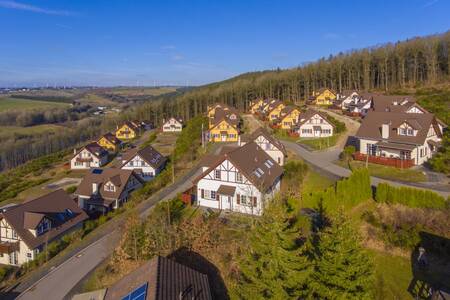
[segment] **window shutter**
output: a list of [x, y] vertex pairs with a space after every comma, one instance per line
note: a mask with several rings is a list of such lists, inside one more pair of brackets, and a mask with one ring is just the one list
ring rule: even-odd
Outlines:
[[201, 189], [201, 198], [204, 198], [204, 189]]
[[216, 200], [219, 201], [219, 195], [216, 191]]
[[256, 207], [257, 205], [257, 197], [253, 197], [253, 206]]
[[237, 204], [240, 204], [240, 194], [237, 194]]

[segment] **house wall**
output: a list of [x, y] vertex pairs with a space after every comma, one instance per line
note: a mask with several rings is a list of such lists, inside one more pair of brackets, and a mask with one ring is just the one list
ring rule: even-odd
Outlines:
[[116, 131], [116, 137], [120, 139], [132, 139], [137, 137], [137, 132], [136, 132], [131, 128], [127, 125], [125, 124], [117, 130]]
[[[332, 136], [334, 132], [333, 127], [330, 123], [319, 115], [315, 113], [315, 115], [311, 117], [308, 121], [301, 125], [297, 131], [300, 137], [315, 138], [324, 137], [328, 137]], [[313, 127], [315, 126], [320, 126], [321, 130], [321, 132], [315, 132]]]
[[154, 168], [146, 162], [138, 155], [137, 155], [120, 168], [130, 170], [140, 169], [142, 170], [142, 174], [141, 176], [144, 181], [149, 181], [153, 179], [154, 177], [160, 173], [163, 167], [163, 166], [159, 168], [156, 169]]
[[[211, 142], [236, 142], [238, 141], [239, 133], [237, 129], [224, 120], [210, 130], [209, 134], [211, 134], [209, 138]], [[221, 131], [226, 131], [227, 135], [226, 136], [222, 136]]]
[[170, 119], [164, 123], [162, 128], [163, 132], [181, 132], [182, 130], [182, 124], [178, 121], [172, 118]]
[[333, 100], [334, 100], [336, 99], [336, 95], [329, 90], [328, 89], [323, 92], [317, 95], [316, 94], [315, 104], [320, 105], [331, 105]]
[[117, 145], [113, 144], [108, 140], [105, 138], [103, 137], [99, 139], [98, 144], [104, 148], [110, 151], [116, 152], [118, 149]]
[[[83, 169], [98, 168], [106, 164], [108, 160], [108, 156], [101, 157], [100, 159], [95, 156], [86, 149], [84, 149], [81, 151], [75, 156], [71, 159], [71, 169]], [[76, 159], [77, 157], [86, 158], [92, 158], [92, 162], [77, 162]]]
[[276, 119], [280, 116], [281, 110], [284, 109], [285, 105], [283, 104], [281, 104], [279, 105], [271, 111], [269, 113], [268, 118], [271, 122], [272, 121]]
[[281, 151], [271, 143], [263, 136], [259, 136], [255, 141], [256, 144], [262, 149], [276, 162], [281, 166], [283, 166], [285, 162], [285, 157], [282, 151]]
[[[238, 212], [256, 215], [261, 215], [264, 209], [265, 203], [275, 195], [279, 190], [280, 188], [279, 179], [274, 185], [270, 191], [266, 193], [262, 193], [248, 180], [242, 174], [242, 182], [236, 182], [236, 173], [239, 172], [230, 161], [225, 160], [215, 169], [198, 181], [197, 186], [197, 204], [201, 206]], [[234, 196], [231, 197], [219, 195], [219, 200], [215, 197], [211, 200], [209, 191], [217, 192], [221, 184], [224, 185], [232, 186], [236, 188]], [[245, 196], [248, 200], [248, 204], [243, 203], [242, 196]], [[257, 201], [256, 206], [254, 205], [251, 197], [256, 197]], [[216, 178], [216, 170], [220, 171], [220, 179]], [[240, 204], [237, 203], [237, 194], [241, 195], [240, 200], [241, 198]], [[202, 198], [202, 189], [204, 195]]]
[[299, 111], [295, 110], [289, 114], [284, 117], [281, 121], [281, 128], [286, 130], [290, 130], [293, 126], [293, 125], [297, 124], [300, 113]]

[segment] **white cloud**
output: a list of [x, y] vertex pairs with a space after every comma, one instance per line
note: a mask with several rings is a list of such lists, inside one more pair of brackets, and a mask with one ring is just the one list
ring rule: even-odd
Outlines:
[[73, 13], [68, 11], [62, 10], [56, 10], [48, 9], [36, 6], [18, 2], [14, 1], [8, 1], [0, 0], [0, 7], [8, 9], [12, 9], [32, 12], [37, 13], [52, 15], [57, 15], [66, 16], [73, 15]]
[[172, 60], [175, 61], [179, 61], [184, 59], [184, 58], [183, 56], [179, 54], [176, 54], [172, 56]]

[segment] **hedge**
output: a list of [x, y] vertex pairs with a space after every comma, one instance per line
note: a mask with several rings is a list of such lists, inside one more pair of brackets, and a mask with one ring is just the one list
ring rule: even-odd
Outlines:
[[418, 189], [406, 187], [394, 187], [388, 184], [384, 183], [380, 183], [376, 189], [375, 200], [378, 202], [383, 203], [396, 204], [394, 203], [402, 204], [409, 207], [422, 208], [429, 208], [442, 209], [448, 207], [448, 201], [443, 197], [432, 191]]

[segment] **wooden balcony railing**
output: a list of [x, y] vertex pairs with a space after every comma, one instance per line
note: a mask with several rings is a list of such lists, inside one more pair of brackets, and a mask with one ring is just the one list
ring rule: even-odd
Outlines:
[[[415, 165], [413, 159], [406, 159], [394, 158], [377, 156], [369, 155], [368, 158], [368, 162], [378, 164], [395, 167], [400, 168], [409, 168]], [[353, 154], [353, 158], [356, 160], [362, 161], [366, 161], [368, 155], [357, 152]]]

